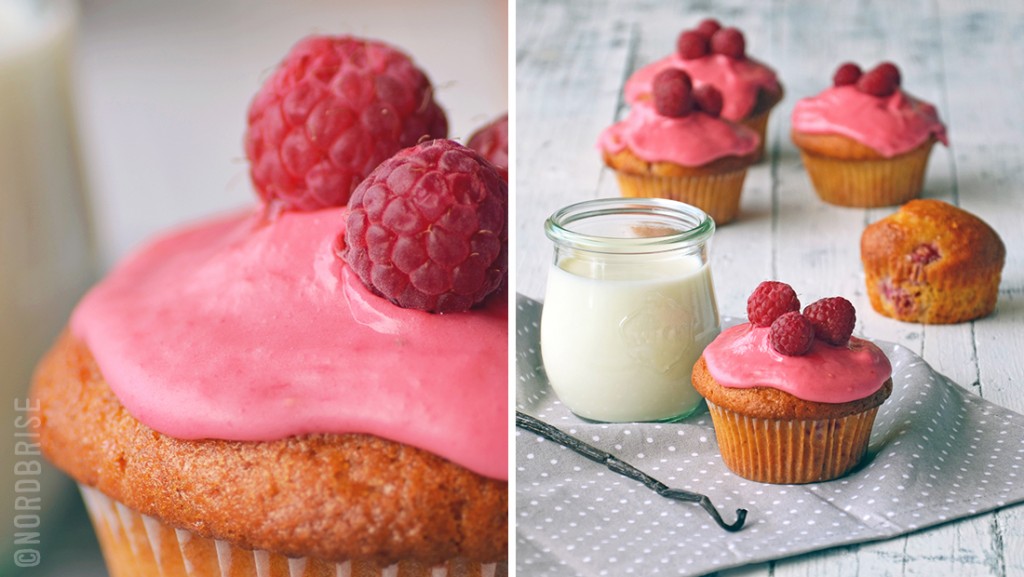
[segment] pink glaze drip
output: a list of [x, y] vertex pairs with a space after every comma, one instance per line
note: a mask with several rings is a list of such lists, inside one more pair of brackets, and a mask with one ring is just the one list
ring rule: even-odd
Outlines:
[[305, 213], [285, 213], [268, 223], [259, 213], [228, 216], [166, 235], [133, 254], [85, 297], [73, 314], [70, 330], [89, 346], [109, 384], [129, 413], [151, 428], [175, 438], [266, 441], [310, 433], [366, 433], [426, 449], [485, 476], [507, 480], [507, 296], [494, 296], [481, 308], [465, 313], [438, 315], [398, 307], [369, 292], [332, 252], [335, 239], [345, 226], [345, 208]]
[[853, 86], [831, 87], [816, 96], [798, 100], [792, 114], [792, 127], [796, 132], [815, 134], [838, 134], [852, 139], [871, 148], [886, 157], [892, 157], [909, 151], [919, 146], [934, 135], [937, 139], [948, 146], [946, 130], [939, 118], [935, 107], [900, 90], [888, 97], [877, 97], [859, 91]]
[[749, 155], [757, 149], [759, 142], [758, 134], [744, 126], [695, 112], [681, 118], [675, 118], [658, 115], [651, 102], [636, 102], [627, 117], [623, 120], [605, 129], [599, 137], [598, 147], [613, 154], [628, 148], [638, 157], [649, 162], [671, 162], [684, 166], [701, 166], [723, 157]]
[[785, 392], [807, 401], [827, 403], [843, 403], [862, 399], [876, 392], [891, 375], [891, 365], [882, 351], [874, 344], [853, 336], [846, 347], [837, 347], [815, 340], [810, 352], [802, 356], [787, 356], [774, 351], [768, 340], [769, 329], [745, 323], [724, 330], [705, 350], [703, 354], [710, 374], [722, 386], [736, 388], [771, 387]]
[[779, 94], [781, 90], [776, 74], [771, 68], [752, 58], [734, 59], [718, 54], [714, 54], [691, 60], [684, 60], [675, 53], [638, 69], [627, 81], [624, 90], [627, 103], [633, 104], [649, 96], [652, 91], [653, 78], [665, 68], [677, 68], [685, 71], [690, 75], [694, 85], [711, 84], [721, 92], [723, 97], [722, 117], [735, 121], [747, 118], [754, 108], [760, 89], [772, 94]]

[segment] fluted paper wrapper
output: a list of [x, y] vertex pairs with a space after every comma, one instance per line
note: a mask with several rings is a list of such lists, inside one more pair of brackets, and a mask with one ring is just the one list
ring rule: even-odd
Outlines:
[[699, 208], [710, 215], [718, 226], [733, 221], [738, 212], [741, 192], [747, 171], [745, 167], [741, 169], [713, 175], [671, 177], [652, 175], [637, 175], [620, 171], [616, 172], [621, 193], [624, 197], [657, 198], [666, 198], [682, 202]]
[[152, 517], [137, 512], [90, 487], [79, 485], [99, 540], [111, 577], [403, 577], [410, 576], [443, 577], [467, 576], [494, 577], [507, 575], [507, 564], [481, 564], [457, 558], [434, 567], [413, 561], [402, 561], [385, 567], [369, 560], [354, 560], [337, 563], [314, 558], [292, 558], [269, 551], [244, 549], [225, 541], [202, 537], [186, 530], [173, 528]]
[[725, 409], [707, 402], [723, 461], [736, 475], [759, 482], [782, 484], [799, 484], [825, 481], [841, 477], [856, 466], [865, 454], [878, 407], [842, 418], [815, 420], [810, 419], [782, 420], [755, 418]]
[[802, 160], [818, 196], [827, 203], [841, 206], [866, 208], [899, 205], [920, 196], [930, 153], [934, 140], [929, 141], [910, 152], [892, 158], [873, 160], [855, 160], [837, 159], [801, 152]]

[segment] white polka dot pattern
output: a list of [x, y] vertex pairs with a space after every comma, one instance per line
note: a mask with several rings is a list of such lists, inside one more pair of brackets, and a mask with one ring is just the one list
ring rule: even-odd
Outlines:
[[728, 520], [739, 506], [749, 510], [746, 528], [735, 534], [723, 531], [695, 504], [668, 501], [642, 486], [547, 440], [521, 430], [516, 431], [517, 572], [521, 575], [546, 576], [694, 575], [841, 545], [891, 537], [1024, 500], [1024, 417], [973, 395], [930, 368], [921, 358], [899, 345], [878, 343], [893, 364], [894, 392], [878, 413], [867, 457], [852, 473], [835, 481], [805, 485], [768, 485], [745, 480], [731, 473], [722, 462], [706, 408], [679, 423], [600, 424], [581, 420], [560, 404], [545, 380], [539, 346], [540, 303], [519, 295], [517, 305], [517, 408], [628, 462], [670, 486], [707, 494]]

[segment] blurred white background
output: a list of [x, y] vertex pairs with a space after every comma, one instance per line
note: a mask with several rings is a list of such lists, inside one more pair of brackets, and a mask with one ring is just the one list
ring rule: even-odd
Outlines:
[[424, 69], [435, 85], [437, 99], [448, 113], [451, 137], [464, 140], [476, 128], [507, 109], [507, 9], [504, 0], [399, 0], [349, 1], [307, 0], [279, 1], [258, 0], [172, 1], [85, 0], [82, 4], [78, 96], [84, 158], [94, 206], [100, 262], [106, 268], [155, 231], [180, 222], [253, 202], [242, 144], [247, 106], [262, 82], [298, 39], [312, 33], [351, 34], [384, 40], [405, 50]]
[[[449, 116], [450, 137], [464, 142], [474, 130], [507, 110], [508, 80], [507, 0], [375, 0], [371, 2], [352, 0], [174, 0], [80, 0], [75, 42], [72, 100], [78, 132], [86, 207], [91, 219], [91, 243], [96, 256], [92, 276], [99, 277], [123, 256], [155, 233], [180, 224], [255, 203], [242, 146], [247, 106], [263, 81], [297, 40], [312, 33], [349, 34], [384, 40], [407, 52], [434, 82], [436, 98]], [[60, 496], [48, 497], [41, 535], [43, 559], [38, 567], [26, 570], [11, 567], [9, 554], [0, 559], [0, 577], [89, 577], [106, 575], [95, 542], [77, 497], [68, 485]], [[55, 335], [82, 288], [80, 278], [58, 303], [47, 303], [49, 320], [37, 323], [30, 314], [4, 314], [3, 323], [22, 322], [48, 334], [26, 354], [20, 353], [22, 367], [0, 366], [6, 377], [23, 374]], [[11, 259], [0, 259], [0, 287], [27, 277]], [[2, 387], [4, 407], [25, 395], [26, 384], [20, 376]], [[11, 238], [13, 228], [4, 226], [7, 247], [26, 247], [34, 237]], [[2, 518], [0, 552], [9, 548], [9, 519]], [[60, 219], [46, 213], [29, 215], [30, 230], [35, 219]], [[0, 93], [0, 111], [9, 103]], [[53, 205], [45, 210], [76, 210]], [[35, 0], [0, 0], [3, 4]], [[13, 495], [2, 494], [4, 502], [13, 501]], [[27, 327], [14, 327], [14, 336]], [[10, 494], [6, 480], [0, 488]]]

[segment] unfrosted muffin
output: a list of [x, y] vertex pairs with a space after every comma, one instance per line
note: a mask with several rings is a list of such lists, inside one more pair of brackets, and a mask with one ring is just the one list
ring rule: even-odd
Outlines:
[[698, 207], [707, 213], [720, 225], [732, 221], [738, 213], [743, 183], [749, 166], [755, 162], [760, 139], [753, 130], [720, 117], [722, 97], [712, 86], [694, 87], [686, 72], [667, 68], [656, 77], [652, 98], [635, 102], [626, 118], [603, 131], [598, 142], [605, 164], [615, 170], [622, 195], [628, 197], [656, 197], [673, 199]]
[[986, 316], [994, 311], [1006, 252], [1005, 246], [997, 233], [977, 216], [937, 199], [911, 200], [893, 214], [868, 226], [861, 236], [861, 257], [865, 273], [866, 287], [873, 308], [883, 315], [903, 321], [930, 324], [958, 323]]
[[812, 303], [801, 314], [795, 292], [783, 283], [766, 282], [759, 286], [747, 304], [751, 322], [725, 329], [705, 350], [692, 371], [693, 386], [707, 401], [723, 461], [733, 472], [745, 478], [766, 483], [813, 483], [838, 478], [851, 470], [863, 459], [878, 408], [892, 394], [891, 365], [882, 351], [871, 342], [851, 336], [855, 314], [849, 302], [837, 296]]
[[883, 63], [865, 74], [855, 64], [845, 63], [835, 73], [832, 87], [813, 97], [801, 99], [794, 107], [791, 120], [791, 138], [800, 150], [803, 163], [820, 198], [828, 203], [852, 207], [876, 207], [900, 204], [920, 195], [931, 149], [937, 141], [948, 145], [946, 130], [933, 106], [910, 95], [901, 88], [901, 77], [898, 68], [890, 63]]
[[[507, 268], [507, 183], [481, 155], [452, 141], [437, 138], [397, 152], [371, 171], [349, 196], [347, 179], [327, 197], [308, 188], [310, 179], [295, 175], [259, 192], [263, 202], [247, 211], [199, 223], [160, 236], [123, 261], [78, 304], [65, 332], [38, 368], [31, 394], [42, 415], [36, 431], [44, 455], [80, 484], [112, 577], [303, 577], [349, 575], [507, 575], [507, 296], [502, 289]], [[331, 72], [352, 73], [351, 67], [339, 66], [330, 54], [311, 82], [322, 83]], [[285, 95], [277, 105], [257, 98], [265, 118], [298, 105]], [[283, 162], [301, 144], [284, 139]], [[301, 44], [331, 51], [330, 41]], [[368, 115], [380, 109], [367, 96]], [[256, 187], [268, 184], [254, 173]]]
[[705, 19], [695, 28], [682, 31], [677, 39], [675, 52], [634, 72], [626, 82], [624, 90], [626, 101], [631, 104], [651, 98], [654, 76], [668, 68], [683, 70], [689, 74], [695, 86], [711, 85], [722, 94], [723, 104], [721, 114], [723, 118], [740, 123], [755, 131], [760, 138], [755, 160], [763, 156], [767, 124], [771, 110], [783, 99], [784, 91], [774, 69], [746, 54], [746, 40], [744, 34], [736, 28], [722, 26], [716, 19]]

